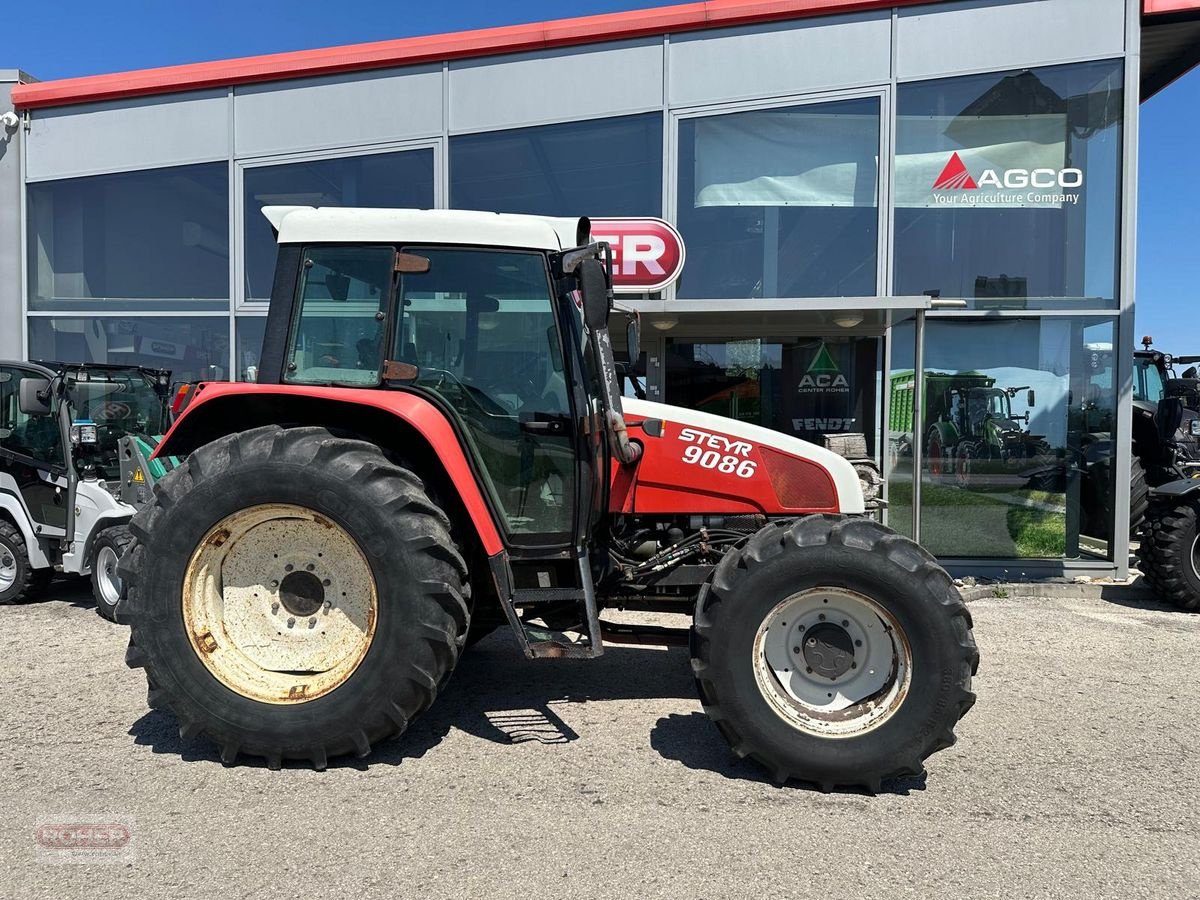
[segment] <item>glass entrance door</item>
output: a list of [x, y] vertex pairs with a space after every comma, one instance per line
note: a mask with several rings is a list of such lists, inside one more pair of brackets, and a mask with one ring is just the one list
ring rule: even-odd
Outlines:
[[829, 434], [865, 433], [869, 450], [873, 455], [877, 442], [878, 337], [838, 337], [753, 338], [749, 339], [668, 338], [666, 342], [665, 393], [667, 403], [721, 415], [773, 429], [820, 445]]

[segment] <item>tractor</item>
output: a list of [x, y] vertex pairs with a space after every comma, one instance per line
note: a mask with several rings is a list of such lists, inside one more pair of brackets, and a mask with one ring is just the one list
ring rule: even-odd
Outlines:
[[47, 586], [56, 573], [90, 576], [98, 613], [112, 620], [122, 590], [116, 570], [119, 558], [130, 540], [125, 525], [148, 496], [147, 488], [175, 462], [169, 458], [149, 461], [157, 436], [166, 431], [171, 372], [143, 367], [81, 363], [0, 361], [0, 603], [19, 602]]
[[[149, 706], [174, 712], [183, 738], [207, 737], [226, 765], [254, 756], [273, 768], [295, 759], [321, 769], [343, 753], [366, 757], [379, 742], [400, 733], [442, 693], [466, 647], [505, 624], [529, 659], [599, 657], [608, 643], [687, 645], [701, 704], [734, 751], [759, 763], [774, 780], [879, 790], [884, 779], [922, 774], [927, 756], [954, 743], [954, 726], [975, 702], [970, 683], [979, 663], [970, 614], [946, 571], [921, 547], [873, 520], [853, 464], [827, 449], [741, 421], [621, 396], [608, 321], [625, 319], [632, 360], [637, 358], [637, 319], [613, 310], [611, 250], [590, 238], [590, 221], [463, 211], [266, 208], [280, 247], [257, 384], [201, 384], [156, 451], [185, 459], [156, 484], [151, 502], [130, 524], [135, 539], [119, 570], [128, 588], [117, 618], [132, 627], [126, 663], [146, 671]], [[690, 614], [691, 628], [610, 622], [612, 611]]]
[[[1134, 352], [1133, 454], [1131, 462], [1130, 524], [1138, 538], [1139, 567], [1159, 598], [1187, 610], [1200, 612], [1200, 494], [1200, 373], [1194, 366], [1200, 357], [1176, 357], [1151, 349], [1152, 338], [1143, 338], [1144, 351]], [[1176, 377], [1175, 364], [1190, 366]]]

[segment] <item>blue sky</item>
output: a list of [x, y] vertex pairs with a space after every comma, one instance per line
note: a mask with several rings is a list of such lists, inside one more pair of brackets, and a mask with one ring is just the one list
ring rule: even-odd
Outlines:
[[[491, 26], [662, 5], [670, 0], [522, 0], [506, 3], [465, 0], [428, 4], [384, 2], [375, 0], [211, 0], [112, 0], [106, 3], [56, 0], [52, 2], [12, 4], [4, 16], [0, 67], [21, 68], [38, 78], [48, 79]], [[1177, 353], [1200, 354], [1200, 321], [1191, 318], [1200, 284], [1200, 182], [1189, 168], [1200, 140], [1200, 70], [1175, 83], [1143, 106], [1141, 131], [1137, 335], [1152, 334], [1158, 347]]]

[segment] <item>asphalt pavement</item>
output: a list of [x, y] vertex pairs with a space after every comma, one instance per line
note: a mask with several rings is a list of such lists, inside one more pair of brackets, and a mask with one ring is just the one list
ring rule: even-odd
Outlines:
[[[368, 897], [831, 898], [1200, 897], [1200, 617], [1149, 604], [1124, 605], [1098, 600], [988, 597], [971, 602], [982, 658], [976, 707], [960, 725], [958, 745], [929, 759], [927, 778], [896, 781], [879, 797], [774, 786], [752, 764], [735, 761], [699, 708], [684, 649], [612, 648], [598, 661], [524, 661], [507, 634], [497, 633], [468, 652], [436, 707], [367, 760], [335, 761], [322, 774], [297, 765], [274, 773], [258, 763], [225, 769], [205, 741], [181, 741], [171, 715], [146, 709], [144, 675], [122, 664], [128, 630], [99, 619], [83, 586], [65, 582], [39, 603], [0, 608], [0, 898], [276, 898]], [[55, 824], [115, 824], [120, 848], [82, 852], [55, 849]]]

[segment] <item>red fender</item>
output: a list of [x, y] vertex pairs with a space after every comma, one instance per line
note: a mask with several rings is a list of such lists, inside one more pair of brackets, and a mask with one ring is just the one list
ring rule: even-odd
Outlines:
[[[351, 404], [383, 411], [396, 417], [415, 429], [429, 444], [444, 467], [470, 517], [487, 555], [492, 556], [504, 550], [500, 534], [455, 432], [441, 411], [423, 397], [407, 392], [338, 387], [246, 384], [215, 382], [199, 385], [192, 400], [155, 450], [154, 457], [180, 455], [222, 435], [269, 422], [257, 421], [239, 426], [237, 418], [228, 414], [222, 407], [231, 406], [231, 398], [286, 398], [295, 397], [334, 402], [342, 406]], [[215, 435], [212, 420], [216, 417]]]

